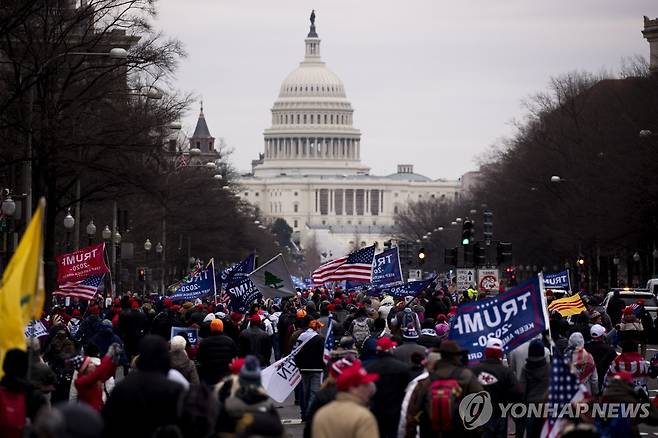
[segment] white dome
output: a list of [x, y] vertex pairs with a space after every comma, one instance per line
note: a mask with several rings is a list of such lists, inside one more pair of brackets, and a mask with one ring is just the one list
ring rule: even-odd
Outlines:
[[317, 96], [322, 97], [335, 97], [344, 98], [346, 97], [343, 83], [334, 72], [333, 72], [323, 63], [308, 63], [304, 62], [296, 69], [289, 74], [283, 82], [281, 86], [279, 96], [280, 98], [301, 97]]

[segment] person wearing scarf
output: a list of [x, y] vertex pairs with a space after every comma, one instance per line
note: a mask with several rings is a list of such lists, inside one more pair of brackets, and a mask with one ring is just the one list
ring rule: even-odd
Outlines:
[[598, 395], [599, 391], [598, 380], [598, 375], [592, 355], [584, 349], [585, 341], [583, 335], [579, 332], [573, 332], [569, 338], [568, 342], [568, 346], [564, 353], [566, 357], [571, 357], [571, 370], [579, 379], [581, 384], [585, 385], [591, 395]]

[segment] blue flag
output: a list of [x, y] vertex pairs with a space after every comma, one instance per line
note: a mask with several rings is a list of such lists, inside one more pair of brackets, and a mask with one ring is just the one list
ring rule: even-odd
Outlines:
[[386, 250], [379, 254], [375, 255], [372, 279], [371, 284], [375, 286], [389, 285], [393, 283], [403, 282], [402, 272], [400, 264], [398, 246], [390, 249]]
[[559, 288], [567, 290], [571, 290], [570, 283], [569, 269], [558, 273], [543, 274], [545, 288]]
[[181, 282], [170, 297], [174, 301], [193, 301], [198, 298], [202, 298], [215, 294], [215, 281], [214, 264], [212, 263], [204, 269], [190, 274], [186, 280]]
[[468, 361], [469, 365], [477, 363], [484, 357], [484, 351], [489, 337], [494, 337], [502, 340], [504, 352], [508, 353], [520, 345], [530, 340], [544, 331], [548, 324], [545, 317], [544, 299], [540, 290], [539, 279], [536, 277], [528, 282], [513, 288], [504, 293], [492, 298], [478, 301], [469, 302], [459, 305], [455, 319], [451, 323], [449, 338], [456, 341], [461, 348], [468, 351]]
[[412, 281], [401, 285], [379, 288], [371, 288], [367, 293], [372, 296], [379, 296], [383, 294], [387, 294], [397, 298], [403, 298], [407, 296], [416, 296], [427, 288], [435, 279], [434, 277], [429, 279], [417, 281]]
[[255, 259], [255, 255], [251, 254], [241, 262], [225, 270], [222, 274], [221, 282], [230, 300], [228, 306], [230, 310], [242, 313], [246, 313], [253, 302], [257, 300], [261, 295], [258, 289], [249, 278], [249, 274], [254, 271]]

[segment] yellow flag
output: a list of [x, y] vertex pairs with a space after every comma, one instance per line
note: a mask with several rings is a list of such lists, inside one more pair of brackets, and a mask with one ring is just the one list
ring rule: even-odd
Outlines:
[[579, 294], [575, 294], [575, 295], [555, 300], [548, 306], [548, 312], [555, 310], [559, 312], [563, 317], [580, 314], [582, 312], [586, 310], [584, 303], [583, 303]]
[[[32, 219], [2, 276], [2, 283], [0, 287], [0, 365], [4, 360], [4, 355], [8, 350], [16, 348], [26, 350], [25, 329], [31, 320], [40, 318], [45, 300], [45, 294], [43, 268], [43, 223], [45, 204], [45, 200], [41, 199]], [[3, 371], [0, 366], [0, 377]]]

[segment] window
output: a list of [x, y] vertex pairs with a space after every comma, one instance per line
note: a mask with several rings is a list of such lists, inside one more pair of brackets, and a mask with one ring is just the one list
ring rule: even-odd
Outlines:
[[396, 198], [400, 195], [397, 193], [398, 192], [394, 193], [394, 197], [396, 197]]
[[354, 214], [354, 189], [346, 189], [345, 192], [345, 214], [349, 216], [350, 216]]
[[245, 192], [244, 195], [244, 196], [248, 196], [249, 194], [249, 192]]
[[306, 124], [307, 122], [307, 116], [305, 115], [303, 115], [303, 124]]
[[300, 122], [300, 116], [301, 115], [297, 114], [296, 121], [297, 124], [301, 123]]
[[293, 207], [294, 212], [297, 213], [298, 211], [298, 209], [299, 205], [295, 203]]
[[328, 189], [320, 189], [320, 214], [323, 215], [327, 215], [328, 213], [328, 206], [329, 202], [328, 197]]
[[294, 192], [294, 196], [298, 196], [298, 192]]
[[323, 220], [321, 221], [322, 225], [326, 225], [326, 220]]
[[361, 247], [365, 247], [366, 246], [366, 242], [365, 241], [361, 241]]
[[257, 192], [255, 192], [255, 196], [258, 197], [259, 195], [259, 193]]
[[325, 113], [324, 118], [324, 124], [327, 124], [327, 116]]
[[298, 228], [298, 220], [294, 220], [293, 222], [293, 226], [294, 228]]
[[372, 223], [373, 226], [376, 226], [377, 224], [376, 220], [373, 220]]
[[310, 123], [313, 124], [314, 122], [314, 116], [312, 113], [310, 116]]
[[422, 194], [420, 194], [419, 193], [418, 198], [422, 198]]
[[200, 149], [201, 147], [201, 143], [202, 142], [198, 141], [196, 143], [197, 148]]
[[365, 197], [364, 190], [362, 189], [357, 189], [356, 192], [355, 197], [356, 211], [356, 215], [361, 216], [365, 215], [364, 214]]
[[431, 194], [431, 198], [435, 198], [435, 194]]
[[352, 223], [351, 219], [350, 221], [349, 219], [347, 222], [348, 225], [351, 225]]
[[332, 113], [330, 116], [330, 123], [333, 124], [334, 122], [334, 116]]
[[398, 214], [398, 210], [399, 211], [397, 204], [395, 207], [394, 205], [394, 214]]
[[380, 208], [380, 190], [376, 189], [372, 189], [374, 190], [370, 190], [370, 211], [371, 215], [376, 216], [378, 215]]
[[343, 189], [337, 189], [335, 190], [334, 191], [334, 210], [336, 215], [342, 215], [343, 213]]

